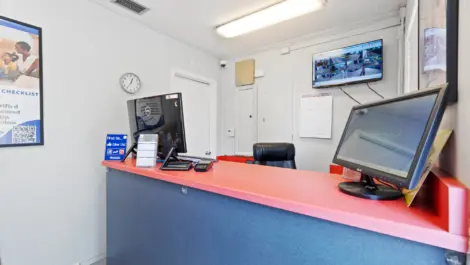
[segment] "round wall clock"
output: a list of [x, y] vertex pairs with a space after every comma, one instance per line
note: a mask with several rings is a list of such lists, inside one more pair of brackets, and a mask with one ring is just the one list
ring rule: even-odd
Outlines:
[[141, 87], [141, 83], [140, 78], [135, 74], [131, 73], [127, 73], [123, 75], [122, 75], [120, 79], [120, 83], [121, 87], [124, 91], [128, 93], [133, 94], [137, 93], [140, 89]]

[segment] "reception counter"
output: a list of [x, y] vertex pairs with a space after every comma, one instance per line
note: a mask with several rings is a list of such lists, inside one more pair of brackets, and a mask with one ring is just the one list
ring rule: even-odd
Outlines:
[[465, 253], [468, 249], [468, 226], [460, 224], [451, 224], [435, 211], [418, 208], [408, 208], [402, 200], [381, 202], [365, 200], [340, 193], [336, 185], [344, 180], [338, 175], [218, 161], [210, 172], [164, 172], [157, 169], [136, 168], [133, 159], [125, 162], [102, 162], [108, 168], [107, 193], [108, 265], [140, 264], [190, 265], [291, 264], [359, 264], [363, 265], [412, 264], [445, 264], [445, 253], [451, 251]]

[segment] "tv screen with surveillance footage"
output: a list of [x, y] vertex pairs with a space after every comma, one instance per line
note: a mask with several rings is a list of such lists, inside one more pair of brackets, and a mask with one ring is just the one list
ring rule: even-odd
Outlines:
[[342, 85], [354, 83], [369, 82], [383, 79], [383, 40], [377, 40], [340, 49], [314, 55], [313, 60], [313, 87], [318, 88]]

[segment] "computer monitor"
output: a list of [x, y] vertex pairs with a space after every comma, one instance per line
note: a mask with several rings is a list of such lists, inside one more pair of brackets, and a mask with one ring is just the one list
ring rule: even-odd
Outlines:
[[133, 144], [131, 149], [135, 149], [138, 137], [142, 134], [159, 134], [159, 155], [163, 158], [170, 154], [176, 157], [176, 153], [187, 153], [187, 148], [185, 136], [184, 118], [182, 100], [182, 93], [175, 93], [142, 98], [127, 101], [130, 126]]
[[[351, 112], [333, 160], [337, 164], [362, 173], [361, 182], [344, 182], [339, 185], [339, 189], [347, 194], [363, 198], [378, 200], [390, 200], [400, 198], [402, 195], [399, 188], [413, 189], [417, 185], [426, 166], [428, 157], [441, 122], [446, 105], [446, 86], [442, 86], [370, 104], [355, 106]], [[373, 178], [395, 185], [397, 189], [392, 188], [392, 185], [378, 185], [374, 182]]]

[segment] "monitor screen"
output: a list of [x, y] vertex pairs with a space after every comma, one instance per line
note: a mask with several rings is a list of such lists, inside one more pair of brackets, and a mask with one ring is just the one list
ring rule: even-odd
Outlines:
[[410, 171], [421, 141], [426, 136], [426, 128], [430, 119], [435, 105], [439, 95], [436, 93], [424, 96], [362, 108], [353, 110], [343, 136], [342, 144], [337, 152], [337, 158], [358, 165], [373, 169], [405, 179], [408, 177]]
[[186, 146], [181, 94], [179, 93], [173, 94], [142, 98], [128, 101], [128, 108], [131, 131], [134, 140], [141, 134], [159, 134], [160, 142], [167, 142], [177, 149], [177, 152], [184, 153], [186, 152]]
[[370, 42], [356, 45], [336, 50], [314, 55], [313, 60], [313, 88], [325, 87], [355, 83], [375, 81], [383, 78], [383, 40], [377, 40]]

